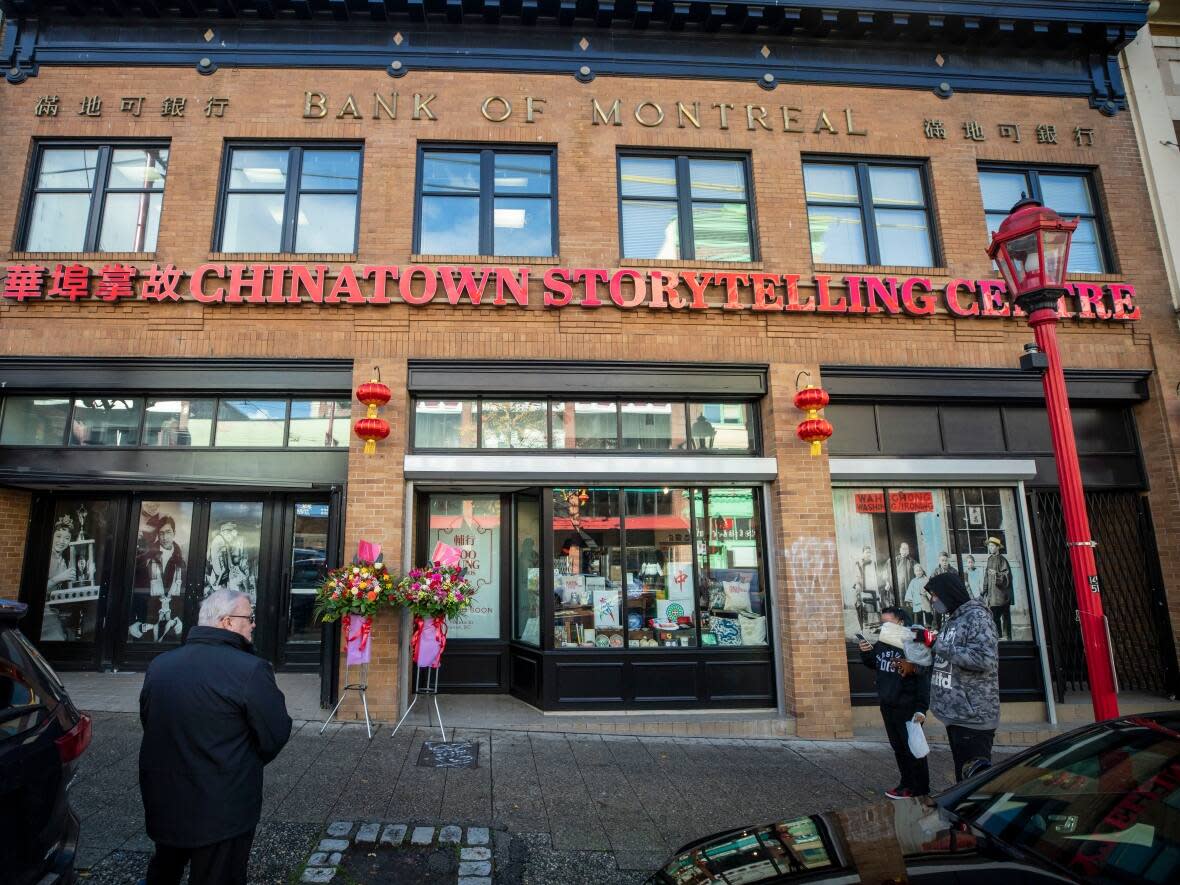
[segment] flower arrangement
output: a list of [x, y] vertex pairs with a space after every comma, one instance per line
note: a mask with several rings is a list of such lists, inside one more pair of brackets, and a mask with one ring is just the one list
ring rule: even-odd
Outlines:
[[372, 618], [382, 605], [399, 605], [396, 580], [381, 561], [367, 563], [362, 561], [331, 570], [316, 593], [315, 614], [323, 622], [332, 622], [350, 615]]
[[457, 565], [446, 565], [436, 562], [426, 567], [413, 568], [397, 585], [391, 603], [407, 608], [416, 615], [429, 618], [438, 617], [453, 618], [466, 610], [472, 605], [476, 591], [464, 576], [465, 570]]

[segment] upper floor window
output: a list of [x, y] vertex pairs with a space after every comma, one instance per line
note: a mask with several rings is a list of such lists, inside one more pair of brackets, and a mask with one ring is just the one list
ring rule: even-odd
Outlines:
[[230, 146], [225, 165], [216, 247], [221, 252], [300, 253], [351, 253], [356, 251], [361, 170], [361, 148], [357, 146], [284, 146], [262, 144]]
[[919, 163], [880, 162], [874, 161], [842, 162], [810, 159], [804, 163], [804, 178], [813, 261], [820, 263], [917, 266], [928, 267], [936, 264], [924, 167]]
[[415, 251], [422, 254], [487, 255], [547, 257], [557, 254], [554, 150], [550, 149], [437, 148], [421, 149], [418, 181], [418, 220]]
[[170, 149], [163, 145], [75, 144], [56, 143], [39, 145], [25, 223], [24, 250], [34, 252], [155, 252]]
[[641, 154], [623, 153], [618, 160], [621, 244], [623, 258], [748, 262], [755, 259], [748, 162], [744, 157]]
[[1071, 242], [1068, 271], [1088, 273], [1105, 273], [1110, 267], [1091, 176], [1088, 172], [1047, 168], [1023, 168], [997, 165], [981, 167], [979, 173], [981, 190], [989, 234], [994, 233], [1015, 204], [1025, 197], [1033, 198], [1067, 218], [1079, 218], [1079, 223]]

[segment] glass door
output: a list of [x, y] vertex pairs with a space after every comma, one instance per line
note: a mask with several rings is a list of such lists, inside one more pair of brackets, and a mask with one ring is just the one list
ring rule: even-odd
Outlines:
[[467, 570], [467, 579], [477, 591], [472, 608], [449, 624], [448, 640], [461, 639], [498, 640], [501, 636], [501, 545], [502, 541], [501, 496], [497, 494], [466, 495], [458, 494], [431, 494], [429, 498], [425, 550], [427, 561], [456, 561]]
[[538, 493], [518, 493], [513, 496], [514, 528], [512, 546], [514, 553], [513, 584], [513, 639], [540, 648], [541, 591], [540, 583], [541, 569], [540, 528], [541, 524], [540, 501]]
[[331, 506], [327, 500], [287, 499], [284, 509], [284, 565], [280, 590], [279, 605], [281, 630], [279, 664], [290, 669], [314, 669], [318, 667], [321, 645], [322, 627], [314, 618], [315, 594], [322, 583], [329, 563], [333, 532], [330, 516]]

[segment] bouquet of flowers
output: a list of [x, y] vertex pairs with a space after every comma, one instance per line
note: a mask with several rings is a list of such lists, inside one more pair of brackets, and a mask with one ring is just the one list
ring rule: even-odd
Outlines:
[[397, 599], [397, 583], [381, 561], [367, 563], [362, 561], [331, 570], [317, 592], [315, 606], [315, 615], [323, 622], [332, 622], [351, 615], [371, 619], [382, 605], [400, 604]]
[[427, 567], [413, 568], [397, 585], [391, 601], [394, 605], [406, 607], [417, 616], [428, 618], [452, 618], [462, 613], [472, 605], [476, 591], [464, 576], [465, 570], [457, 565], [445, 565], [437, 562]]

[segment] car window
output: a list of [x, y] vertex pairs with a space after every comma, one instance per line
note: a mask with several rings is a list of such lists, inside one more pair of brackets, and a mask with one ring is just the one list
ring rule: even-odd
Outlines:
[[1055, 744], [985, 781], [954, 808], [954, 812], [1002, 842], [1043, 857], [1089, 882], [1170, 882], [1180, 881], [1180, 730], [1180, 717], [1165, 719], [1134, 718], [1098, 731], [1085, 732], [1068, 744]]
[[23, 733], [38, 726], [50, 716], [63, 696], [61, 683], [48, 665], [22, 635], [16, 629], [2, 629], [0, 633], [0, 741]]

